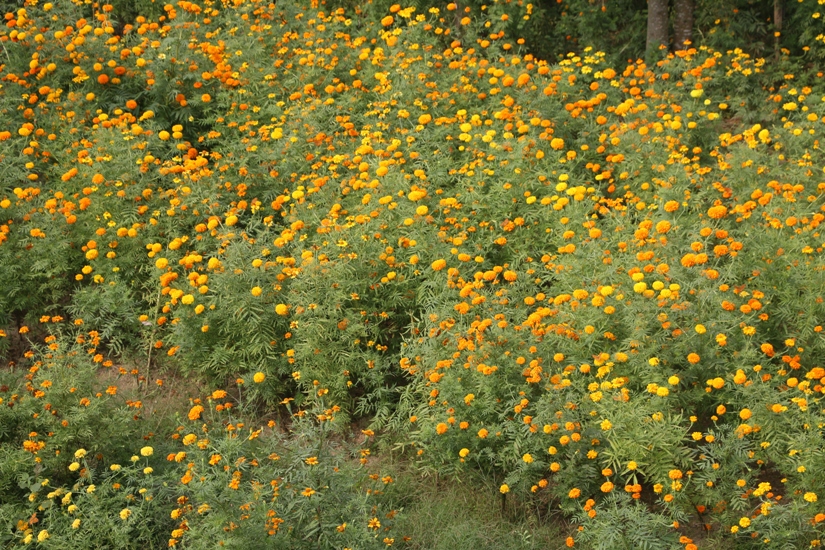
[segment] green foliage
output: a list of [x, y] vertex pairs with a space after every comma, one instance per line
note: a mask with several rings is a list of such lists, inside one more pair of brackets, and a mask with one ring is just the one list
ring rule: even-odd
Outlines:
[[[821, 434], [823, 274], [821, 226], [825, 204], [819, 141], [825, 113], [815, 66], [800, 68], [797, 46], [773, 51], [763, 4], [737, 3], [743, 15], [732, 18], [716, 5], [700, 5], [703, 44], [649, 65], [634, 59], [640, 16], [635, 3], [413, 7], [342, 10], [240, 1], [224, 6], [179, 2], [123, 25], [114, 7], [65, 2], [31, 5], [8, 15], [3, 32], [0, 150], [4, 182], [0, 188], [0, 343], [11, 356], [0, 405], [0, 487], [4, 543], [72, 546], [98, 540], [113, 547], [224, 544], [231, 547], [366, 548], [405, 542], [393, 524], [398, 496], [384, 494], [392, 482], [348, 433], [350, 420], [374, 423], [356, 436], [361, 444], [381, 430], [424, 471], [459, 479], [472, 473], [526, 515], [560, 511], [583, 527], [566, 542], [605, 547], [674, 547], [707, 526], [721, 546], [812, 544], [821, 533]], [[179, 411], [152, 420], [170, 380], [218, 388]], [[788, 13], [800, 26], [787, 38], [808, 43], [807, 60], [818, 56], [815, 10], [805, 2]], [[518, 35], [546, 38], [549, 62], [529, 53]]]

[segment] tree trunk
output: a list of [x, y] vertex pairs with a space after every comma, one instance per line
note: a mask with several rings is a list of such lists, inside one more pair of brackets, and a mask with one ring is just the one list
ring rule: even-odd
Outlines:
[[675, 0], [674, 5], [674, 50], [687, 50], [690, 45], [686, 43], [692, 41], [692, 35], [694, 20], [694, 0]]
[[780, 52], [780, 43], [782, 27], [783, 27], [784, 12], [782, 0], [774, 0], [774, 22], [775, 54], [778, 59]]
[[648, 0], [648, 11], [647, 32], [646, 53], [648, 59], [658, 59], [662, 57], [660, 50], [660, 46], [667, 46], [669, 42], [668, 37], [668, 0]]

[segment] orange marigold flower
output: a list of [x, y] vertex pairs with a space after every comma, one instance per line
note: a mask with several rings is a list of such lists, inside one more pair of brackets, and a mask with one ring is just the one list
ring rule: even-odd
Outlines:
[[443, 259], [439, 259], [434, 261], [431, 265], [432, 269], [436, 271], [440, 271], [446, 267], [446, 261]]
[[727, 215], [728, 211], [726, 207], [721, 205], [717, 205], [710, 208], [707, 213], [710, 218], [715, 219], [720, 219]]
[[188, 414], [188, 418], [193, 421], [199, 419], [201, 415], [204, 410], [204, 407], [200, 405], [196, 405], [191, 408]]

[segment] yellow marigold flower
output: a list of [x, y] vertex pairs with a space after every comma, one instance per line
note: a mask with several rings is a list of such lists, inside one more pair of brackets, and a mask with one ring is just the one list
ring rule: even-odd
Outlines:
[[803, 499], [808, 502], [812, 503], [817, 501], [818, 499], [817, 494], [813, 492], [807, 492], [803, 495]]
[[750, 518], [746, 517], [742, 517], [739, 521], [739, 525], [743, 528], [748, 528], [746, 527], [750, 526], [751, 522]]
[[464, 458], [468, 456], [470, 452], [469, 449], [465, 448], [462, 448], [459, 452], [459, 456], [462, 458]]
[[251, 289], [251, 294], [256, 297], [260, 296], [262, 293], [262, 288], [258, 286], [256, 286]]
[[253, 381], [259, 384], [265, 381], [266, 376], [264, 373], [260, 372], [256, 372], [253, 377]]
[[499, 489], [499, 490], [501, 494], [505, 494], [509, 492], [510, 490], [509, 486], [506, 484], [502, 484]]
[[119, 515], [122, 520], [126, 520], [127, 519], [131, 516], [132, 512], [130, 509], [126, 508], [122, 510], [121, 510], [119, 514]]
[[528, 464], [532, 463], [534, 460], [531, 454], [529, 453], [525, 453], [522, 458], [523, 461]]
[[68, 469], [73, 472], [77, 471], [80, 467], [80, 464], [77, 462], [73, 462], [69, 465]]
[[275, 312], [279, 315], [284, 316], [288, 314], [289, 308], [286, 304], [280, 304], [276, 305], [275, 310]]
[[152, 455], [154, 451], [153, 447], [149, 446], [145, 446], [140, 449], [140, 454], [145, 457], [147, 457], [152, 456]]

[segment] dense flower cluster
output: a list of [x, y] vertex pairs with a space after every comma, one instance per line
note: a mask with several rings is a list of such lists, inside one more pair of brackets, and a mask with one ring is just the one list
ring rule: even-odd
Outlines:
[[[112, 368], [108, 354], [139, 358], [148, 367], [120, 372], [146, 387], [157, 364], [232, 384], [190, 405], [165, 467], [154, 457], [157, 445], [135, 440], [133, 466], [109, 470], [106, 492], [128, 479], [151, 479], [164, 468], [181, 468], [170, 546], [179, 545], [196, 526], [201, 537], [232, 532], [251, 517], [268, 537], [287, 531], [279, 511], [263, 504], [286, 495], [304, 512], [330, 495], [335, 484], [315, 474], [319, 452], [295, 458], [298, 469], [255, 471], [280, 456], [238, 447], [259, 444], [262, 432], [227, 419], [221, 446], [214, 445], [208, 424], [247, 398], [296, 408], [292, 413], [325, 427], [339, 416], [376, 414], [376, 424], [409, 441], [420, 459], [449, 472], [480, 465], [505, 495], [556, 502], [583, 527], [568, 543], [590, 543], [627, 525], [626, 544], [695, 544], [682, 527], [697, 522], [725, 543], [817, 544], [825, 511], [818, 501], [823, 390], [823, 237], [825, 193], [820, 138], [825, 117], [821, 83], [787, 76], [768, 91], [753, 91], [753, 78], [765, 64], [738, 51], [685, 50], [649, 67], [641, 60], [610, 68], [601, 53], [586, 50], [554, 64], [534, 57], [501, 30], [509, 5], [421, 10], [395, 5], [380, 15], [242, 0], [223, 6], [186, 0], [164, 6], [162, 16], [119, 26], [110, 5], [32, 2], [4, 18], [0, 151], [6, 177], [0, 196], [0, 321], [8, 322], [0, 341], [7, 350], [26, 337], [13, 315], [69, 333], [93, 367]], [[365, 519], [366, 499], [334, 530], [344, 543], [390, 545], [386, 516]], [[1, 396], [10, 404], [47, 397], [52, 380], [43, 364], [34, 364], [25, 383], [26, 395]], [[118, 504], [116, 530], [140, 524], [143, 497]], [[19, 451], [34, 459], [55, 451], [37, 430], [19, 440]], [[96, 464], [77, 454], [60, 475], [88, 480]], [[237, 507], [238, 517], [211, 515], [217, 485]], [[118, 398], [115, 383], [73, 408]], [[19, 524], [20, 541], [59, 536]], [[65, 353], [66, 341], [50, 335], [45, 353]], [[45, 409], [62, 421], [65, 409]]]

